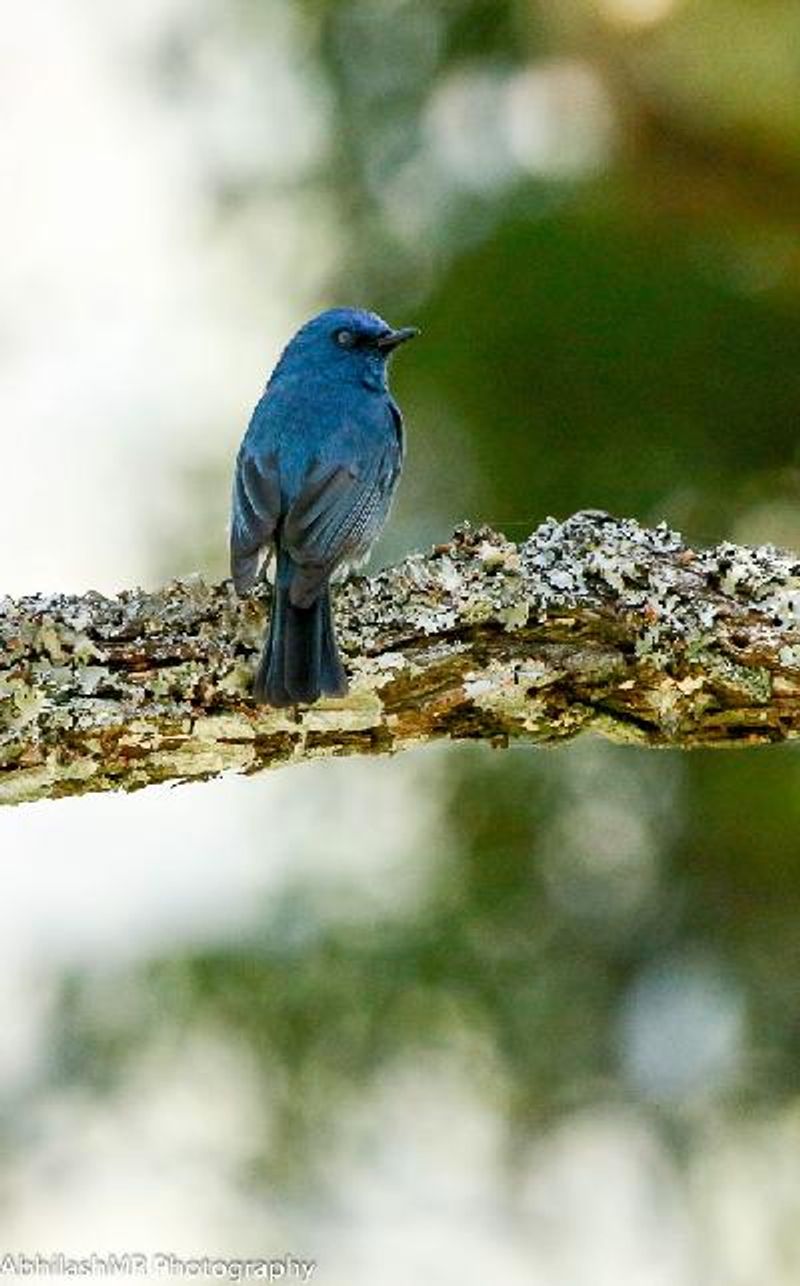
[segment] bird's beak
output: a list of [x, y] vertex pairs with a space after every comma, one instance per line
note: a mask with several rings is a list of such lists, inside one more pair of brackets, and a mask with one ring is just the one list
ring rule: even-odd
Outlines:
[[394, 330], [392, 330], [381, 336], [377, 341], [377, 347], [383, 352], [389, 353], [400, 345], [413, 338], [419, 334], [419, 329], [415, 327], [407, 327]]

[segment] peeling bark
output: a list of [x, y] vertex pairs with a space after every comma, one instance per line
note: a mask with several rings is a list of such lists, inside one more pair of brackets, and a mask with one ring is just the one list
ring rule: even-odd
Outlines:
[[550, 518], [519, 546], [488, 529], [458, 528], [449, 544], [341, 588], [336, 599], [338, 630], [353, 684], [350, 696], [289, 712], [254, 706], [247, 693], [264, 626], [266, 586], [251, 601], [238, 601], [229, 582], [209, 587], [199, 577], [177, 581], [154, 593], [132, 590], [110, 599], [95, 593], [0, 599], [0, 802], [9, 803], [105, 790], [132, 790], [157, 782], [205, 779], [226, 771], [253, 773], [280, 763], [326, 755], [386, 753], [444, 737], [481, 739], [502, 747], [515, 738], [543, 745], [592, 731], [614, 740], [651, 747], [742, 747], [788, 740], [800, 733], [800, 557], [768, 546], [755, 549], [726, 544], [695, 552], [663, 524], [652, 530], [590, 510], [560, 523]]

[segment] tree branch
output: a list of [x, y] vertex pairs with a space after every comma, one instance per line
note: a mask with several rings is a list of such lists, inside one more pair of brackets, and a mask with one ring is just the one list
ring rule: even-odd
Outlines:
[[645, 747], [747, 746], [786, 740], [800, 732], [800, 557], [768, 547], [753, 549], [727, 544], [696, 553], [663, 525], [653, 530], [591, 510], [559, 523], [550, 518], [518, 547], [488, 529], [459, 528], [450, 543], [339, 590], [336, 607], [340, 637], [353, 681], [350, 697], [291, 712], [254, 706], [248, 696], [253, 663], [263, 630], [265, 589], [249, 602], [238, 602], [229, 582], [207, 587], [200, 578], [177, 581], [154, 593], [131, 591], [110, 599], [95, 593], [0, 600], [0, 803], [212, 777], [228, 769], [251, 774], [276, 764], [334, 754], [389, 752], [444, 737], [482, 739], [501, 746], [513, 738], [538, 743], [561, 741], [586, 731]]

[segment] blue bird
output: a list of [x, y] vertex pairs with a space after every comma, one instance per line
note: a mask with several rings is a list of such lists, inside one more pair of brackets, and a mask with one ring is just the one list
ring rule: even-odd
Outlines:
[[393, 329], [374, 313], [348, 308], [325, 311], [302, 326], [285, 348], [254, 411], [237, 456], [234, 475], [230, 535], [231, 571], [236, 591], [243, 596], [253, 588], [263, 556], [267, 565], [274, 549], [276, 563], [271, 619], [253, 687], [254, 700], [276, 707], [315, 702], [321, 695], [341, 696], [347, 692], [347, 682], [334, 635], [329, 586], [333, 573], [363, 561], [384, 525], [404, 460], [403, 418], [387, 384], [387, 359], [398, 346], [418, 333], [415, 328]]

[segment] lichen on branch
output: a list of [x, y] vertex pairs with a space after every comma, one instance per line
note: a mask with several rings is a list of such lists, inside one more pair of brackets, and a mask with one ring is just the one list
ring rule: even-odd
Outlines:
[[587, 731], [645, 747], [748, 746], [787, 740], [800, 732], [800, 557], [768, 546], [755, 549], [726, 544], [694, 551], [663, 524], [653, 529], [588, 510], [561, 522], [549, 518], [519, 545], [486, 528], [459, 527], [449, 543], [341, 587], [336, 598], [337, 626], [352, 682], [349, 696], [294, 710], [276, 711], [252, 704], [248, 692], [270, 594], [265, 585], [252, 600], [238, 601], [229, 582], [207, 586], [199, 576], [173, 582], [157, 592], [127, 591], [112, 599], [95, 593], [0, 599], [0, 802], [9, 803], [103, 790], [132, 790], [157, 782], [204, 779], [226, 771], [253, 773], [278, 764], [326, 755], [387, 753], [440, 738], [474, 738], [502, 747], [512, 740], [551, 744]]

